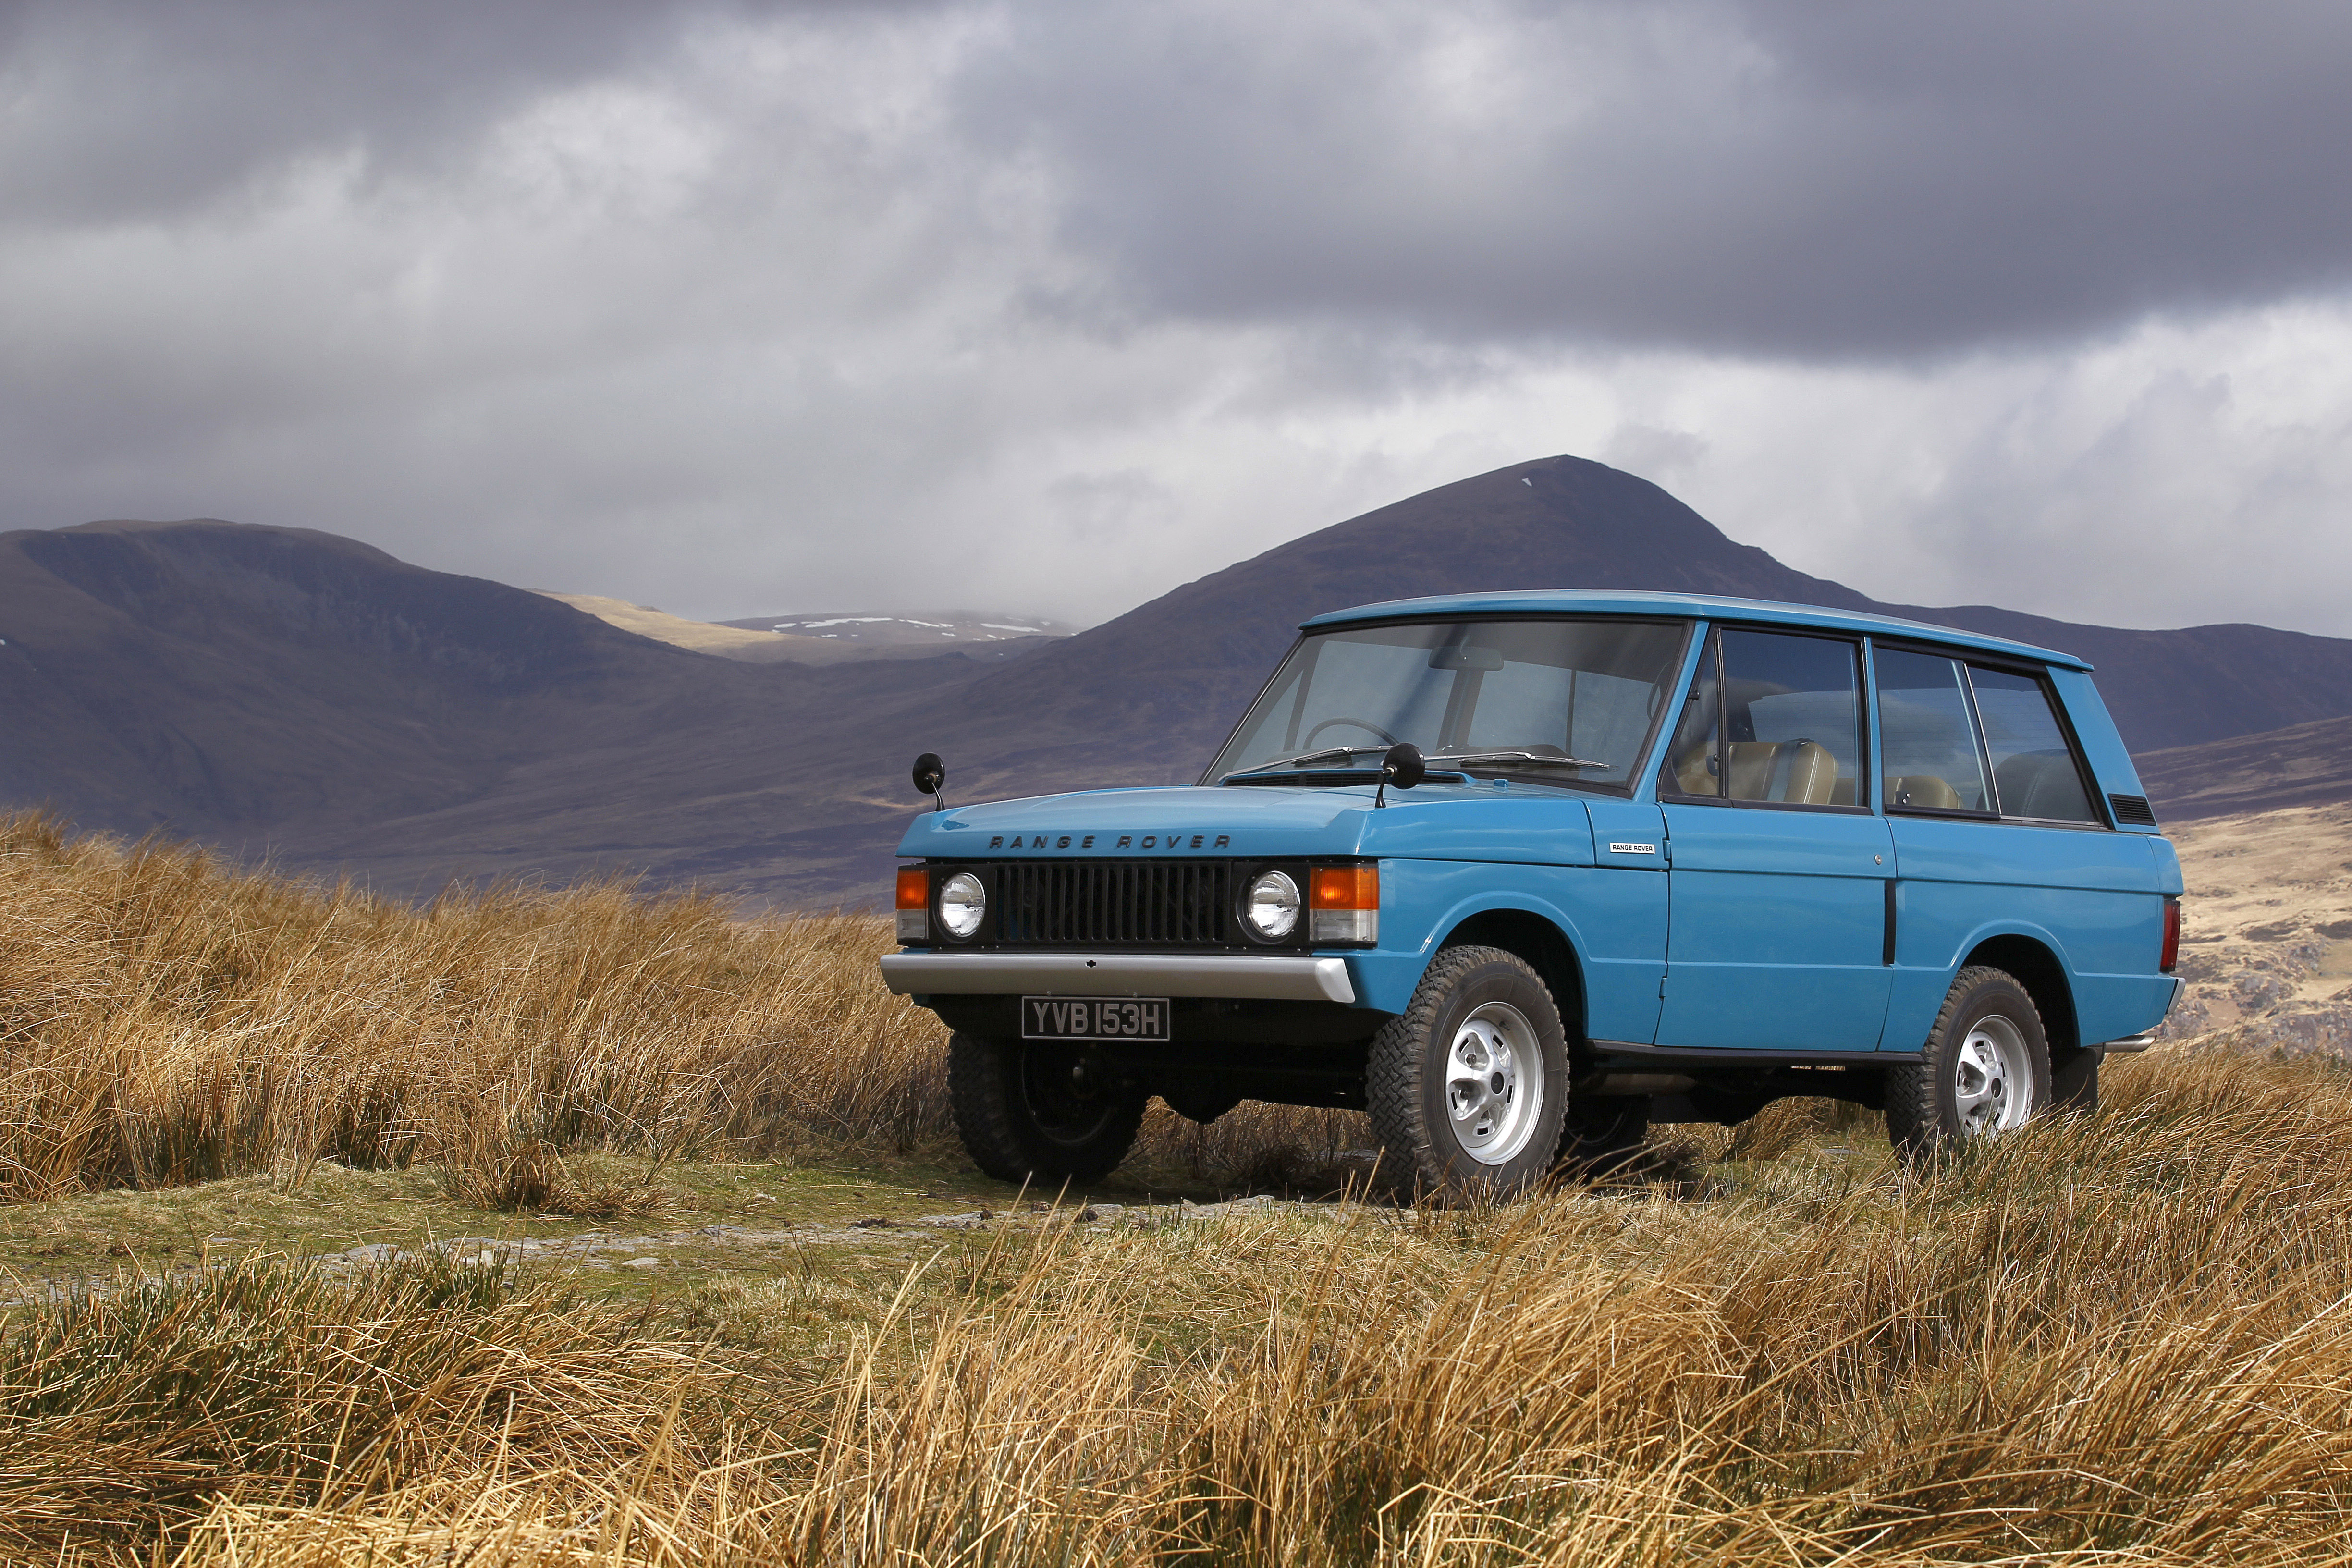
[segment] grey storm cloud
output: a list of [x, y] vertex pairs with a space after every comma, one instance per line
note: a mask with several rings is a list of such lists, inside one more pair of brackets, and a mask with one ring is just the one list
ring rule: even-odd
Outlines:
[[[344, 531], [425, 564], [708, 615], [971, 602], [1085, 621], [1349, 514], [1506, 461], [1568, 449], [1634, 467], [1793, 563], [1905, 602], [1980, 600], [2142, 623], [2238, 617], [2343, 632], [2341, 518], [2352, 495], [2351, 8], [2292, 0], [2231, 10], [2158, 0], [1971, 5], [1162, 0], [0, 0], [0, 525], [209, 514]], [[2126, 535], [2166, 540], [2119, 577], [2095, 564]]]
[[1066, 181], [1064, 230], [1156, 308], [1232, 317], [1360, 316], [1444, 333], [1532, 334], [1802, 356], [1906, 354], [2104, 329], [2151, 310], [2198, 310], [2341, 285], [2352, 259], [2352, 9], [2328, 2], [2237, 7], [2126, 0], [2000, 0], [1969, 5], [1639, 3], [1349, 10], [1045, 5], [1018, 10], [1014, 41], [966, 84], [972, 121], [1003, 145], [1030, 151]]
[[294, 157], [325, 149], [358, 148], [381, 165], [415, 165], [459, 150], [492, 118], [534, 92], [614, 68], [667, 42], [678, 16], [622, 0], [365, 4], [278, 0], [155, 5], [129, 0], [21, 0], [0, 15], [0, 203], [9, 221], [108, 222], [172, 216], [226, 197]]
[[469, 4], [32, 0], [7, 12], [0, 83], [0, 202], [9, 222], [154, 219], [223, 200], [295, 157], [350, 149], [379, 172], [411, 172], [463, 155], [488, 123], [535, 93], [645, 66], [688, 29], [718, 19], [833, 22], [904, 12], [1001, 16], [947, 82], [943, 131], [968, 153], [1042, 171], [1059, 237], [1097, 263], [1116, 307], [1223, 320], [1332, 321], [1481, 339], [1538, 336], [1800, 356], [1897, 355], [2101, 330], [2149, 311], [2205, 310], [2342, 285], [2352, 264], [2352, 9], [2322, 0], [2242, 8], [2118, 0], [1963, 5], [1738, 5], [1702, 0], [1465, 5], [1150, 5], [1056, 0], [1003, 7], [479, 0]]

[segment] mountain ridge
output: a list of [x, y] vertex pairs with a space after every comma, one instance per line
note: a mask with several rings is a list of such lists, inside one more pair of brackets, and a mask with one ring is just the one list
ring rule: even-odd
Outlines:
[[2229, 625], [2151, 632], [2077, 625], [1998, 608], [1886, 605], [1730, 539], [1658, 486], [1585, 459], [1552, 457], [1471, 476], [1287, 542], [1186, 584], [1103, 625], [1003, 661], [958, 651], [818, 666], [726, 660], [647, 639], [527, 590], [420, 568], [334, 534], [226, 523], [100, 524], [0, 535], [0, 705], [33, 740], [0, 765], [0, 795], [47, 801], [100, 826], [184, 832], [236, 850], [265, 841], [283, 865], [367, 876], [401, 895], [427, 894], [450, 877], [643, 874], [660, 885], [698, 881], [776, 904], [871, 903], [886, 885], [892, 846], [917, 803], [903, 773], [918, 750], [948, 756], [951, 800], [1192, 779], [1308, 616], [1350, 605], [1437, 593], [1532, 587], [1645, 588], [1822, 604], [2011, 637], [2091, 658], [2128, 742], [2153, 753], [2352, 715], [2352, 641]]

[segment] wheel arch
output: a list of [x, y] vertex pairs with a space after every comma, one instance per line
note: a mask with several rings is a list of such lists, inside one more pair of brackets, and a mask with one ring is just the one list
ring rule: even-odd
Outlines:
[[2078, 1048], [2081, 1043], [2071, 974], [2053, 946], [2034, 935], [2012, 931], [1981, 937], [1968, 952], [1958, 967], [1989, 966], [2009, 973], [2024, 987], [2041, 1015], [2047, 1043], [2054, 1061]]
[[1552, 994], [1569, 1041], [1575, 1046], [1588, 1037], [1582, 962], [1571, 939], [1553, 919], [1519, 907], [1496, 907], [1469, 913], [1457, 920], [1435, 944], [1436, 951], [1465, 945], [1484, 945], [1512, 952], [1533, 967]]

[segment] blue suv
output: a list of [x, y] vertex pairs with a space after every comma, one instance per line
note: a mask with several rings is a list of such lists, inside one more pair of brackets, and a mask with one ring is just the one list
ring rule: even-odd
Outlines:
[[[1369, 1111], [1391, 1173], [1428, 1189], [1514, 1193], [1560, 1164], [1587, 1171], [1626, 1160], [1654, 1121], [1741, 1121], [1780, 1096], [1827, 1096], [1880, 1109], [1906, 1152], [2011, 1128], [2048, 1107], [2095, 1107], [2103, 1056], [2142, 1047], [2174, 1000], [2181, 874], [2084, 663], [2063, 654], [1952, 629], [1808, 606], [1665, 594], [1530, 591], [1404, 600], [1319, 616], [1303, 632], [1196, 785], [1066, 794], [926, 812], [900, 843], [897, 952], [881, 960], [887, 984], [936, 1012], [952, 1031], [948, 1081], [960, 1134], [980, 1168], [1004, 1180], [1092, 1179], [1124, 1158], [1150, 1095], [1204, 1122], [1246, 1098]], [[926, 753], [916, 782], [937, 796], [944, 770]]]

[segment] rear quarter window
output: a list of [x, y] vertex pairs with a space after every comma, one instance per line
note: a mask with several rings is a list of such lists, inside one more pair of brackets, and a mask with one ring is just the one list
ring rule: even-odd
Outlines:
[[2021, 673], [1971, 665], [1969, 672], [1993, 776], [1997, 809], [2005, 816], [2102, 825], [2084, 782], [2084, 772], [2071, 748], [2043, 682]]

